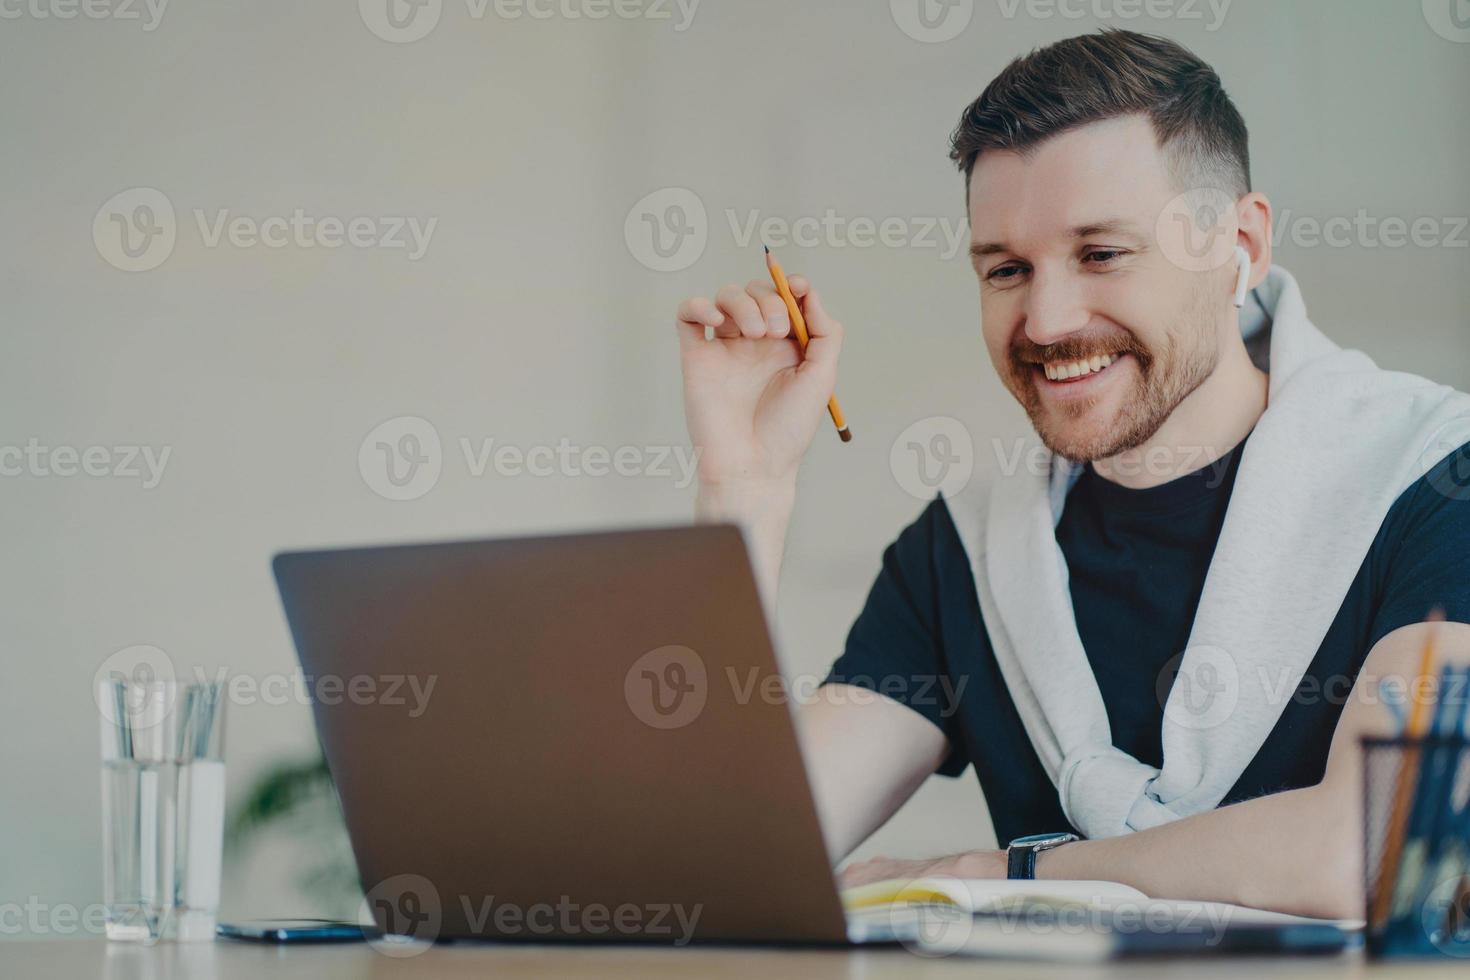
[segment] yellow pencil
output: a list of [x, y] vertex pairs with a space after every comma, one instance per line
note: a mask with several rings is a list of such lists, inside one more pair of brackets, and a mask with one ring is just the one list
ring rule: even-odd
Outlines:
[[[786, 305], [793, 332], [804, 354], [809, 341], [809, 335], [800, 309], [791, 291], [781, 266], [767, 245], [765, 252], [768, 269], [779, 294]], [[828, 403], [828, 411], [843, 442], [850, 442], [852, 437], [834, 393]]]

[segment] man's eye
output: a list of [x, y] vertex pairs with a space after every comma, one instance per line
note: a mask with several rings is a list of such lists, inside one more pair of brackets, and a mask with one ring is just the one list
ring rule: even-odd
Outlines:
[[1093, 264], [1106, 264], [1125, 254], [1123, 250], [1115, 249], [1097, 249], [1087, 252], [1084, 256], [1084, 261]]
[[1021, 271], [1019, 266], [1012, 265], [1004, 265], [992, 270], [985, 278], [989, 281], [1006, 281], [1014, 278]]

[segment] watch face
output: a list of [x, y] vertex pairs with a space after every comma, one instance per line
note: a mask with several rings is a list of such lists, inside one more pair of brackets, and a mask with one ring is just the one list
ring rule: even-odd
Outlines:
[[1074, 841], [1078, 839], [1073, 833], [1045, 833], [1021, 837], [1011, 841], [1010, 847], [1029, 847], [1034, 848], [1040, 846], [1052, 845]]

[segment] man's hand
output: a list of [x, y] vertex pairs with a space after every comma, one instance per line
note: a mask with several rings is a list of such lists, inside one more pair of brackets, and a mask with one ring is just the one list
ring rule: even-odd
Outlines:
[[937, 876], [965, 879], [990, 879], [1007, 877], [1007, 857], [1004, 851], [978, 850], [934, 859], [907, 860], [878, 857], [851, 864], [841, 874], [842, 887], [847, 888], [892, 879], [912, 880]]
[[718, 291], [714, 300], [698, 296], [680, 303], [677, 316], [687, 425], [698, 460], [697, 520], [734, 522], [744, 526], [757, 579], [768, 606], [774, 603], [786, 529], [794, 503], [797, 469], [825, 415], [825, 407], [834, 389], [843, 327], [827, 313], [811, 284], [803, 276], [791, 276], [788, 282], [809, 330], [809, 343], [803, 356], [795, 339], [784, 302], [771, 283], [754, 279], [744, 288], [729, 284]]
[[[1266, 795], [1119, 837], [1080, 841], [1037, 854], [1037, 878], [1114, 881], [1133, 886], [1151, 897], [1218, 901], [1309, 916], [1350, 919], [1363, 916], [1360, 737], [1393, 733], [1397, 727], [1388, 703], [1418, 689], [1417, 665], [1430, 631], [1438, 631], [1440, 663], [1470, 665], [1470, 624], [1424, 623], [1402, 628], [1383, 638], [1368, 656], [1334, 734], [1324, 778], [1318, 785]], [[882, 858], [853, 864], [841, 875], [844, 888], [885, 879], [946, 875], [967, 879], [1007, 877], [1004, 851], [976, 851], [939, 859], [905, 861]], [[881, 793], [867, 795], [884, 803], [865, 812], [863, 821], [845, 821], [842, 842], [850, 847], [887, 818], [915, 787], [895, 778]], [[829, 740], [848, 733], [826, 718]], [[849, 799], [830, 787], [818, 800]]]
[[[842, 339], [842, 326], [828, 314], [807, 278], [794, 274], [788, 282], [808, 328], [809, 343], [803, 356], [794, 337], [786, 306], [772, 283], [754, 279], [743, 288], [727, 284], [713, 298], [695, 297], [680, 303], [677, 316], [683, 374], [686, 418], [693, 443], [700, 450], [699, 477], [702, 486], [768, 485], [794, 481], [798, 466], [823, 418], [836, 382], [837, 361]], [[707, 327], [713, 332], [713, 339], [705, 340]]]

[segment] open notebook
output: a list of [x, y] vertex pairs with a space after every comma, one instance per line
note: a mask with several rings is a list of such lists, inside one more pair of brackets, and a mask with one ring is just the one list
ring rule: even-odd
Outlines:
[[851, 924], [869, 926], [875, 935], [909, 932], [919, 936], [918, 944], [935, 952], [1093, 961], [1127, 953], [1180, 951], [1244, 945], [1257, 949], [1292, 949], [1328, 951], [1343, 944], [1345, 935], [1362, 930], [1362, 920], [1317, 919], [1223, 903], [1151, 898], [1137, 889], [1116, 882], [1051, 880], [970, 880], [938, 877], [913, 880], [896, 879], [843, 890], [842, 897]]

